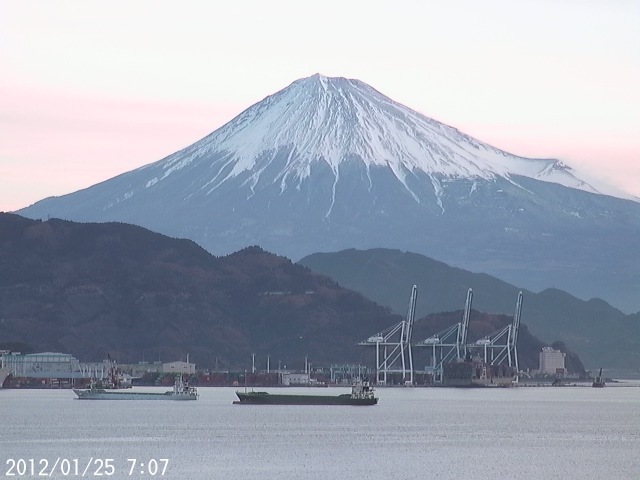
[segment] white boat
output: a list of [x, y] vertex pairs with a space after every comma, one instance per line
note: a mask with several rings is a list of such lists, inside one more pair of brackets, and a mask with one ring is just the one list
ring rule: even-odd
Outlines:
[[129, 389], [125, 390], [110, 390], [97, 387], [93, 384], [87, 389], [73, 389], [79, 400], [176, 400], [180, 401], [185, 400], [197, 400], [199, 397], [196, 387], [193, 387], [184, 382], [180, 374], [176, 379], [173, 390], [165, 392], [141, 392]]

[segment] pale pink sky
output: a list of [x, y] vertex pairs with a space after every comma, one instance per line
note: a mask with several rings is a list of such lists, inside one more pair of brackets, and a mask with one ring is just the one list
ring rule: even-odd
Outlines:
[[48, 196], [70, 193], [160, 159], [206, 135], [254, 103], [296, 80], [316, 73], [361, 79], [390, 97], [426, 115], [449, 124], [481, 140], [517, 155], [559, 158], [580, 171], [596, 176], [640, 197], [640, 2], [633, 0], [519, 0], [454, 0], [447, 2], [409, 1], [326, 1], [319, 3], [280, 0], [236, 2], [225, 7], [209, 1], [168, 2], [149, 0], [108, 2], [37, 1], [0, 2], [0, 211], [13, 211]]

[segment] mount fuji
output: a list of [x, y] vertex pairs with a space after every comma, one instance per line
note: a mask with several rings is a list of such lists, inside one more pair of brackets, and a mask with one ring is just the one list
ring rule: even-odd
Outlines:
[[45, 199], [16, 213], [32, 218], [56, 217], [77, 221], [118, 221], [136, 224], [171, 236], [192, 239], [216, 255], [228, 254], [252, 244], [296, 260], [313, 252], [380, 247], [401, 249], [423, 254], [465, 269], [489, 273], [526, 289], [562, 288], [582, 298], [600, 297], [625, 310], [640, 310], [640, 248], [640, 204], [637, 198], [586, 177], [559, 160], [523, 158], [495, 148], [399, 104], [359, 80], [315, 75], [299, 80], [254, 105], [205, 138], [161, 160], [66, 196]]

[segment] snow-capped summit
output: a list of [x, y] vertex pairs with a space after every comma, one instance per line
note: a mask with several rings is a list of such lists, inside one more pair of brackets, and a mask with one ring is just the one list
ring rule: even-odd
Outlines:
[[[297, 80], [286, 88], [247, 109], [227, 124], [188, 148], [164, 160], [162, 175], [152, 181], [162, 181], [172, 173], [201, 158], [207, 158], [213, 153], [229, 152], [222, 161], [225, 166], [223, 175], [216, 175], [206, 187], [211, 189], [244, 172], [250, 172], [249, 184], [255, 185], [266, 168], [283, 150], [287, 151], [287, 162], [277, 176], [283, 188], [296, 185], [309, 176], [313, 162], [325, 162], [337, 176], [340, 163], [347, 160], [359, 160], [367, 166], [387, 166], [407, 189], [406, 176], [419, 171], [436, 177], [489, 179], [519, 175], [593, 192], [625, 197], [624, 193], [605, 185], [596, 185], [578, 177], [572, 169], [557, 160], [524, 158], [512, 155], [483, 143], [451, 127], [436, 121], [392, 100], [360, 80], [315, 75]], [[432, 178], [433, 183], [440, 183], [440, 178]]]
[[33, 218], [59, 217], [79, 221], [125, 221], [173, 236], [193, 239], [214, 254], [227, 254], [253, 244], [295, 260], [313, 252], [358, 248], [388, 247], [421, 253], [456, 266], [495, 275], [521, 287], [538, 290], [555, 285], [584, 298], [601, 297], [628, 308], [640, 309], [637, 291], [640, 280], [637, 240], [640, 236], [640, 204], [638, 200], [589, 180], [559, 160], [523, 158], [497, 149], [396, 102], [359, 80], [316, 75], [299, 80], [252, 106], [203, 139], [159, 161], [63, 197], [46, 199], [18, 212]]

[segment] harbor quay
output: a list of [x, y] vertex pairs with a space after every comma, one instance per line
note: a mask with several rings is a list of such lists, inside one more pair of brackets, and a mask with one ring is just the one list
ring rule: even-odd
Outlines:
[[[176, 375], [181, 374], [193, 385], [204, 386], [234, 386], [238, 387], [299, 386], [319, 387], [334, 386], [348, 386], [359, 380], [375, 382], [375, 371], [368, 366], [349, 364], [335, 364], [328, 366], [312, 366], [306, 362], [303, 371], [284, 368], [272, 369], [235, 369], [221, 370], [207, 369], [197, 370], [195, 364], [188, 361], [119, 363], [110, 358], [97, 362], [82, 362], [70, 354], [57, 352], [25, 353], [4, 351], [0, 357], [2, 367], [7, 371], [8, 375], [4, 383], [4, 388], [74, 388], [86, 386], [91, 380], [105, 380], [114, 367], [125, 386], [172, 386]], [[416, 372], [414, 386], [427, 386], [432, 384], [432, 375], [426, 372]], [[390, 374], [387, 379], [387, 385], [403, 385], [404, 381], [401, 374]]]

